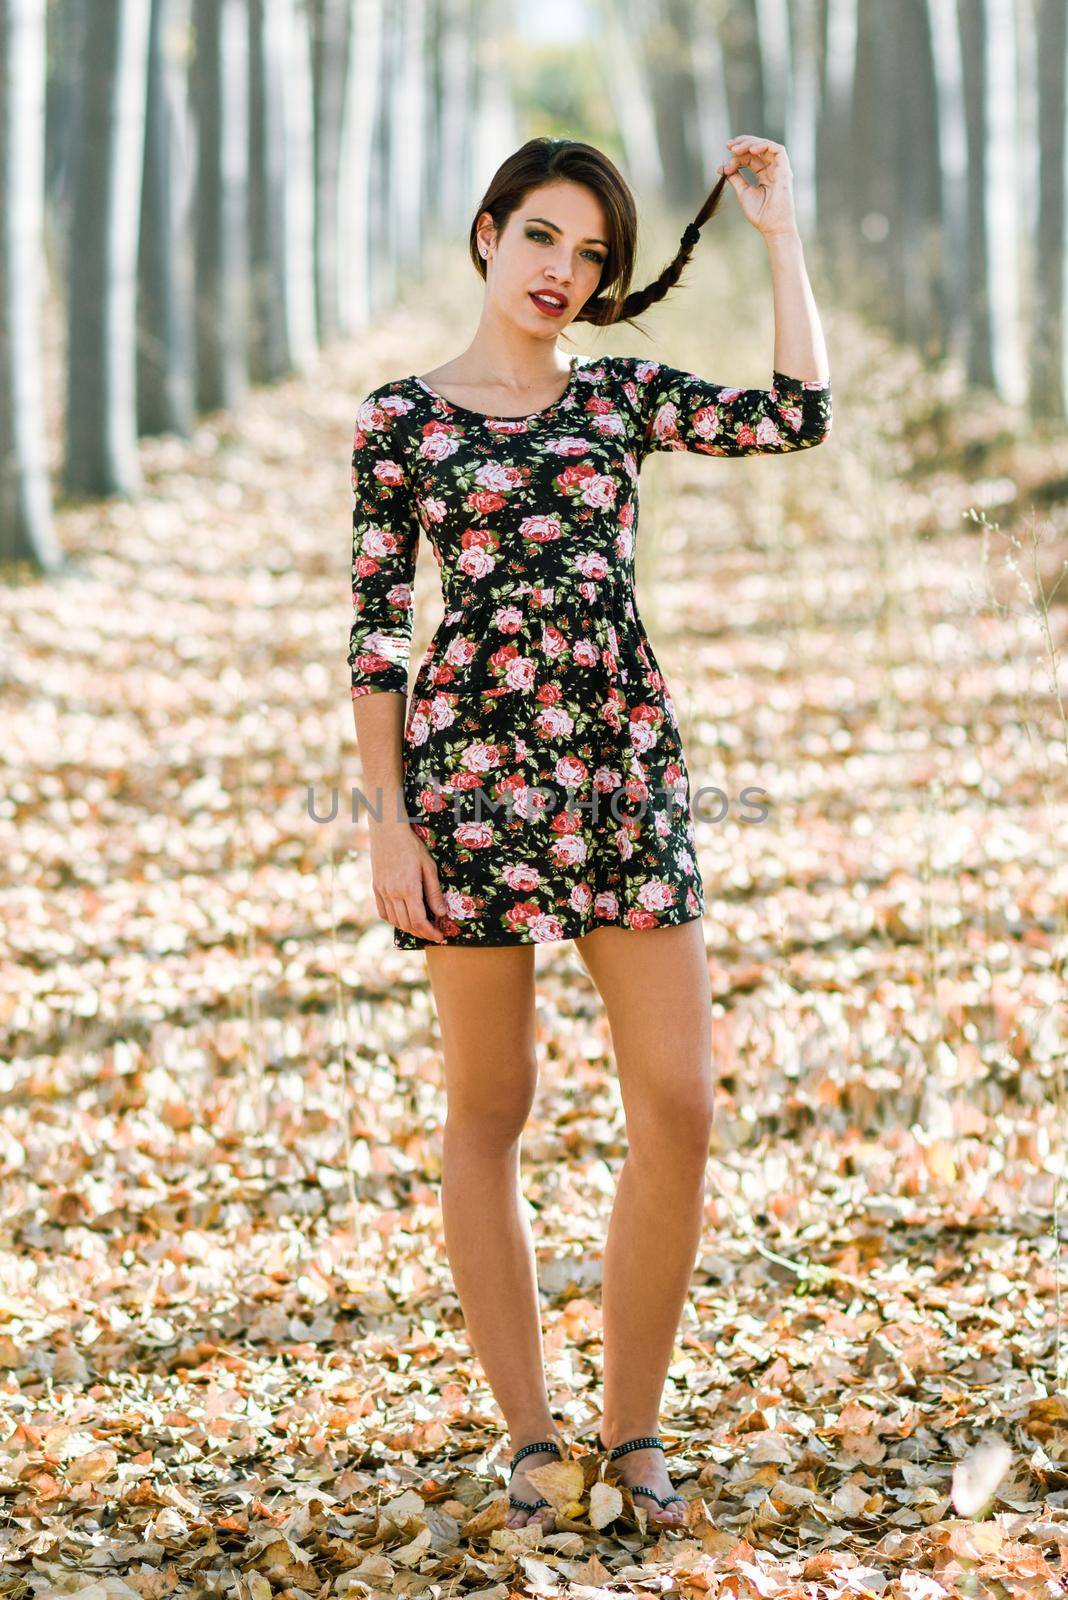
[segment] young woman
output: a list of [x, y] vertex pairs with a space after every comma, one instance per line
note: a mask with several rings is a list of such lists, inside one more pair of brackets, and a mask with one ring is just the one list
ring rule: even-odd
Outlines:
[[[649, 451], [684, 450], [711, 455], [777, 454], [820, 444], [832, 426], [827, 355], [797, 233], [787, 152], [771, 139], [732, 138], [718, 181], [667, 269], [642, 292], [628, 292], [636, 248], [636, 207], [625, 180], [605, 154], [582, 142], [537, 138], [522, 146], [496, 173], [472, 223], [469, 249], [486, 286], [479, 326], [465, 351], [432, 372], [384, 382], [360, 406], [353, 444], [353, 619], [349, 649], [354, 716], [369, 810], [374, 898], [400, 949], [424, 950], [442, 1036], [447, 1103], [441, 1196], [448, 1254], [470, 1337], [508, 1425], [513, 1451], [509, 1526], [519, 1526], [547, 1506], [525, 1475], [565, 1447], [551, 1416], [544, 1375], [533, 1243], [519, 1184], [521, 1134], [535, 1094], [534, 944], [572, 938], [606, 1006], [626, 1115], [628, 1149], [608, 1232], [603, 1276], [604, 1396], [601, 1444], [657, 1523], [683, 1520], [656, 1431], [660, 1399], [699, 1240], [712, 1107], [709, 985], [688, 775], [673, 703], [634, 602], [639, 467]], [[727, 182], [768, 246], [776, 317], [772, 388], [740, 390], [640, 356], [561, 357], [559, 338], [573, 322], [629, 322], [674, 286]], [[405, 717], [416, 551], [422, 530], [438, 560], [446, 614], [418, 667]]]

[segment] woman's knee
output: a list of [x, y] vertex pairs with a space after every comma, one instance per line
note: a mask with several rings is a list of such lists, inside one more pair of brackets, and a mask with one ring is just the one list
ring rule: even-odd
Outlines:
[[518, 1141], [530, 1115], [537, 1087], [537, 1068], [534, 1059], [511, 1065], [505, 1071], [486, 1064], [482, 1070], [458, 1075], [447, 1087], [446, 1133], [487, 1150], [506, 1149]]
[[689, 1083], [674, 1083], [662, 1076], [654, 1076], [635, 1088], [633, 1083], [623, 1097], [630, 1148], [648, 1149], [661, 1158], [670, 1159], [673, 1164], [690, 1161], [694, 1166], [703, 1166], [707, 1160], [714, 1122], [714, 1100], [711, 1082], [700, 1077]]

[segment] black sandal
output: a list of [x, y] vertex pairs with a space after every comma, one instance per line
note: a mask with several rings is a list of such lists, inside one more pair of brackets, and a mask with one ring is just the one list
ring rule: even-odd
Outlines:
[[[510, 1477], [519, 1461], [534, 1452], [551, 1452], [560, 1459], [565, 1459], [565, 1451], [563, 1445], [556, 1440], [526, 1444], [514, 1454], [510, 1466]], [[534, 1502], [526, 1502], [512, 1495], [509, 1490], [509, 1507], [530, 1513], [550, 1506], [550, 1502], [542, 1496]]]
[[[598, 1444], [602, 1452], [607, 1452], [611, 1462], [627, 1452], [640, 1448], [657, 1448], [663, 1450], [663, 1441], [657, 1436], [641, 1436], [617, 1445], [609, 1451], [598, 1433]], [[685, 1507], [685, 1498], [675, 1492], [663, 1498], [657, 1495], [652, 1489], [642, 1485], [630, 1485], [626, 1485], [632, 1495], [642, 1494], [651, 1497], [662, 1509], [676, 1500]], [[660, 1522], [664, 1526], [677, 1526], [677, 1524]]]

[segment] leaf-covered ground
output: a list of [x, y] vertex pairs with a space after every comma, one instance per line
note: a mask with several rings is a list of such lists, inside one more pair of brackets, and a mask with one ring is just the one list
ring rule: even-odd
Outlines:
[[[455, 295], [473, 293], [463, 268], [298, 381], [251, 394], [238, 413], [205, 418], [191, 440], [145, 439], [140, 499], [61, 507], [58, 530], [74, 571], [5, 587], [0, 862], [2, 1072], [0, 1298], [0, 1594], [116, 1596], [543, 1595], [1039, 1597], [1068, 1591], [1068, 1335], [1063, 1304], [1068, 794], [1062, 672], [1068, 582], [1047, 615], [1035, 599], [1031, 545], [1048, 588], [1066, 549], [1068, 441], [887, 345], [832, 308], [824, 314], [835, 386], [835, 432], [821, 449], [774, 461], [654, 457], [643, 472], [640, 604], [681, 716], [694, 791], [709, 790], [698, 819], [714, 997], [718, 1114], [708, 1169], [705, 1229], [660, 1416], [687, 1525], [660, 1536], [599, 1482], [601, 1248], [624, 1147], [622, 1112], [601, 1004], [570, 943], [537, 948], [541, 1085], [522, 1153], [538, 1248], [550, 1398], [577, 1465], [564, 1481], [559, 1532], [504, 1528], [507, 1433], [468, 1340], [447, 1264], [438, 1201], [444, 1099], [438, 1037], [421, 954], [396, 951], [372, 899], [364, 826], [347, 809], [360, 777], [347, 689], [349, 452], [355, 403], [384, 376], [426, 370], [456, 349]], [[629, 328], [579, 346], [640, 351], [732, 383], [769, 381], [771, 324], [722, 331], [726, 269], [697, 262], [677, 303], [656, 309], [654, 344]], [[441, 615], [434, 561], [422, 550], [414, 661]], [[746, 786], [766, 792], [768, 820], [754, 826]]]

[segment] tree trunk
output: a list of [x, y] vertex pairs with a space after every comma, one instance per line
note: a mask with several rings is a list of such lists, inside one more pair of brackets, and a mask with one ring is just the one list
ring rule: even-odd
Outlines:
[[628, 173], [639, 193], [658, 193], [664, 186], [664, 171], [658, 139], [648, 60], [642, 28], [632, 0], [601, 0], [595, 17], [598, 24], [597, 43], [604, 60], [604, 82], [613, 107], [614, 119], [625, 156]]
[[[47, 4], [45, 28], [47, 69], [44, 180], [46, 207], [58, 212], [70, 205], [74, 162], [81, 119], [81, 103], [84, 74], [82, 43], [89, 20], [88, 7]], [[65, 237], [67, 231], [60, 222], [60, 234]]]
[[987, 189], [987, 105], [986, 14], [984, 0], [957, 0], [962, 50], [964, 127], [967, 146], [965, 314], [967, 333], [965, 359], [968, 382], [978, 385], [994, 386], [993, 331], [990, 298], [990, 268], [988, 246]]
[[315, 0], [311, 15], [312, 36], [314, 159], [314, 233], [316, 313], [318, 341], [325, 345], [337, 338], [343, 327], [342, 301], [347, 290], [340, 220], [344, 199], [341, 189], [345, 102], [352, 44], [352, 0]]
[[194, 60], [191, 78], [197, 137], [197, 187], [195, 213], [195, 314], [197, 407], [201, 412], [239, 405], [247, 389], [248, 295], [248, 248], [246, 185], [248, 166], [248, 32], [244, 0], [194, 0]]
[[1066, 416], [1064, 373], [1065, 345], [1064, 267], [1066, 248], [1065, 225], [1065, 179], [1066, 59], [1068, 52], [1068, 13], [1062, 0], [1038, 0], [1037, 39], [1037, 104], [1038, 196], [1033, 274], [1029, 405], [1033, 416], [1061, 420]]
[[427, 104], [425, 74], [424, 0], [397, 0], [394, 66], [389, 82], [391, 86], [390, 195], [393, 210], [392, 229], [394, 259], [399, 273], [410, 282], [418, 275], [422, 259], [422, 228], [425, 208], [424, 173], [427, 166], [426, 137]]
[[1019, 272], [1023, 243], [1021, 236], [1021, 191], [1037, 187], [1037, 150], [1019, 145], [1017, 56], [1019, 44], [1017, 22], [1018, 0], [980, 0], [986, 23], [986, 115], [983, 122], [985, 139], [984, 174], [986, 182], [987, 240], [992, 353], [995, 389], [1009, 404], [1023, 404], [1027, 398], [1021, 332], [1021, 288]]
[[189, 0], [152, 0], [149, 37], [144, 167], [141, 197], [138, 312], [137, 391], [138, 431], [143, 435], [170, 431], [188, 437], [194, 422], [193, 386], [192, 265], [187, 246], [190, 153], [188, 143], [187, 77], [185, 67], [191, 22]]
[[712, 183], [702, 189], [704, 170], [700, 159], [698, 125], [685, 0], [658, 0], [649, 7], [650, 21], [645, 40], [658, 140], [664, 174], [663, 199], [667, 207], [690, 214], [700, 205]]
[[899, 317], [895, 261], [900, 247], [899, 185], [896, 168], [898, 158], [895, 104], [900, 91], [897, 83], [896, 8], [888, 9], [884, 0], [858, 0], [856, 69], [853, 87], [850, 176], [851, 212], [855, 221], [858, 267], [854, 305], [878, 323], [891, 323]]
[[735, 66], [726, 56], [723, 44], [723, 30], [703, 7], [692, 12], [690, 30], [690, 53], [694, 82], [695, 111], [700, 151], [700, 187], [704, 192], [698, 197], [695, 193], [686, 209], [693, 215], [717, 179], [716, 167], [729, 155], [725, 143], [737, 127], [761, 129], [763, 124], [730, 109], [731, 96], [727, 85]]
[[821, 246], [822, 267], [834, 297], [848, 296], [859, 275], [858, 222], [851, 179], [852, 147], [852, 114], [857, 60], [858, 0], [824, 0], [824, 44], [822, 81], [815, 138], [816, 177], [815, 182], [816, 227]]
[[280, 59], [277, 6], [270, 0], [248, 0], [248, 242], [250, 307], [249, 342], [249, 374], [253, 381], [268, 382], [288, 374], [281, 231], [284, 215], [285, 148], [283, 63]]
[[443, 231], [453, 237], [458, 232], [465, 237], [470, 224], [470, 212], [473, 202], [473, 153], [474, 137], [473, 92], [474, 62], [467, 40], [469, 0], [441, 0], [442, 24], [439, 66], [440, 112], [434, 148], [437, 154], [438, 174], [436, 211]]
[[382, 8], [378, 0], [355, 0], [349, 68], [346, 81], [340, 186], [342, 201], [340, 220], [341, 259], [343, 267], [339, 322], [342, 333], [351, 334], [367, 324], [373, 314], [372, 295], [377, 276], [377, 218], [381, 116], [384, 77]]
[[84, 40], [84, 96], [73, 200], [69, 308], [66, 487], [92, 495], [137, 494], [141, 485], [136, 412], [136, 295], [140, 205], [144, 149], [149, 10], [141, 0], [108, 0], [96, 9]]
[[2, 85], [0, 200], [3, 234], [0, 244], [0, 486], [0, 563], [28, 562], [35, 570], [61, 570], [64, 558], [55, 539], [45, 437], [43, 394], [41, 300], [43, 281], [43, 213], [44, 191], [46, 30], [45, 0], [4, 0], [0, 7], [0, 70]]
[[514, 33], [516, 0], [476, 0], [470, 19], [471, 48], [476, 57], [476, 74], [473, 129], [474, 187], [482, 191], [500, 162], [521, 142], [517, 127], [516, 104], [504, 43]]
[[286, 160], [284, 168], [284, 208], [281, 232], [289, 369], [306, 375], [314, 369], [318, 353], [315, 307], [313, 80], [310, 31], [306, 0], [280, 0], [285, 92], [283, 99]]
[[799, 227], [805, 237], [814, 239], [817, 219], [816, 141], [824, 71], [824, 52], [821, 10], [817, 0], [795, 0], [790, 12], [791, 26], [790, 33], [792, 66], [790, 92], [787, 107], [787, 142], [794, 176], [795, 206]]
[[926, 0], [935, 79], [936, 115], [939, 131], [937, 158], [941, 222], [941, 275], [937, 288], [942, 349], [963, 363], [967, 341], [966, 306], [967, 196], [967, 153], [964, 128], [963, 73], [960, 32], [954, 9], [944, 5], [941, 0]]
[[[729, 138], [736, 133], [753, 133], [782, 140], [768, 125], [763, 66], [756, 0], [721, 0], [722, 14], [717, 26], [725, 69], [724, 85]], [[700, 8], [694, 8], [693, 20], [696, 24]]]
[[394, 157], [393, 145], [399, 133], [394, 116], [395, 94], [391, 87], [400, 68], [399, 57], [402, 43], [399, 16], [400, 0], [381, 0], [379, 69], [381, 73], [381, 88], [375, 104], [375, 116], [371, 140], [367, 243], [368, 257], [368, 315], [373, 318], [395, 301], [397, 292], [395, 241], [396, 210], [391, 192]]
[[939, 162], [939, 131], [934, 67], [926, 0], [900, 0], [895, 16], [899, 94], [896, 116], [897, 150], [894, 166], [898, 189], [897, 215], [900, 223], [900, 243], [895, 268], [900, 280], [898, 335], [933, 357], [945, 349], [945, 333], [937, 287], [941, 271], [941, 246]]

